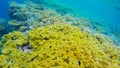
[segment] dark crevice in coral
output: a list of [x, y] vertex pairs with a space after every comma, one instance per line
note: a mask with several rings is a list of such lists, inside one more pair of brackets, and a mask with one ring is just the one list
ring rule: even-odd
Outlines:
[[78, 60], [78, 64], [80, 67], [81, 63], [80, 60]]
[[97, 37], [95, 37], [100, 43], [101, 45], [102, 43], [101, 38]]
[[14, 37], [11, 37], [12, 40], [15, 40], [19, 37], [12, 36]]
[[0, 45], [0, 56], [2, 53], [1, 48], [2, 50], [2, 45]]
[[0, 50], [0, 56], [2, 53], [1, 48]]
[[40, 56], [38, 55], [37, 55], [34, 57], [29, 61], [27, 62], [32, 62], [33, 61], [38, 57]]
[[109, 56], [109, 58], [112, 58], [112, 56]]
[[50, 48], [52, 48], [52, 45], [50, 45]]
[[68, 58], [63, 60], [66, 61], [64, 62], [69, 63], [70, 62]]
[[28, 53], [34, 48], [28, 43], [29, 44], [21, 45], [23, 46], [18, 45], [18, 50]]
[[60, 31], [61, 31], [65, 30], [61, 28]]
[[45, 37], [44, 40], [49, 40], [49, 38]]

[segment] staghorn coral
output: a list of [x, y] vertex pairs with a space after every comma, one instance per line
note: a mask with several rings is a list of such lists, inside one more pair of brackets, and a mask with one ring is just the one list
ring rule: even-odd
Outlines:
[[[74, 27], [69, 24], [61, 24], [61, 23], [59, 24], [49, 25], [44, 27], [36, 28], [33, 29], [28, 32], [28, 34], [24, 35], [23, 33], [19, 32], [13, 32], [8, 34], [4, 36], [3, 37], [1, 42], [2, 46], [2, 53], [0, 56], [0, 67], [7, 68], [30, 68], [112, 68], [119, 68], [120, 66], [120, 48], [118, 48], [112, 44], [107, 42], [103, 40], [100, 43], [96, 37], [100, 36], [99, 35], [91, 36], [86, 32], [83, 32], [78, 29], [79, 28]], [[17, 45], [24, 46], [24, 45], [28, 45], [32, 47], [32, 50], [28, 53], [22, 51], [17, 48]], [[104, 39], [101, 35], [99, 38]], [[4, 54], [7, 53], [9, 51], [10, 49], [10, 53], [8, 54]], [[27, 46], [23, 47], [26, 48]], [[104, 43], [101, 43], [102, 42]]]

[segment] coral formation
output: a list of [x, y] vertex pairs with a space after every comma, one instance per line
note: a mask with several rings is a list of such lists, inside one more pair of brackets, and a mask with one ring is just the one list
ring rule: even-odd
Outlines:
[[35, 20], [40, 18], [40, 14], [36, 12], [41, 9], [36, 8], [40, 6], [39, 5], [31, 3], [32, 2], [24, 4], [19, 4], [15, 2], [10, 2], [9, 14], [10, 18], [20, 21], [24, 21], [29, 20], [32, 18]]
[[[19, 4], [15, 2], [11, 2], [10, 5], [9, 13], [10, 15], [10, 19], [11, 17], [14, 21], [14, 19], [18, 21], [20, 25], [19, 27], [15, 28], [12, 26], [14, 29], [15, 30], [17, 30], [25, 32], [30, 29], [35, 28], [33, 27], [38, 27], [45, 26], [50, 24], [59, 23], [57, 22], [62, 23], [69, 23], [80, 28], [83, 31], [89, 32], [92, 36], [92, 34], [98, 32], [96, 33], [101, 33], [107, 35], [109, 35], [113, 40], [117, 42], [113, 37], [114, 36], [118, 37], [114, 34], [117, 34], [117, 36], [120, 32], [118, 31], [114, 31], [116, 30], [110, 27], [107, 27], [111, 25], [107, 25], [103, 22], [102, 24], [102, 21], [95, 21], [97, 20], [86, 18], [88, 19], [81, 17], [80, 18], [78, 14], [78, 16], [74, 13], [67, 13], [61, 14], [62, 12], [57, 11], [57, 9], [54, 9], [55, 7], [53, 9], [53, 7], [49, 5], [49, 7], [47, 4], [43, 3], [45, 1], [37, 1], [41, 3], [42, 4], [37, 4], [33, 3], [29, 0], [30, 1], [27, 1], [23, 4]], [[23, 18], [25, 19], [20, 19]], [[58, 5], [57, 7], [58, 9]], [[112, 37], [111, 35], [112, 33]], [[119, 40], [118, 38], [117, 40]]]
[[[7, 23], [13, 28], [13, 32], [11, 32], [3, 36], [1, 41], [0, 42], [0, 68], [119, 68], [120, 66], [120, 48], [116, 46], [116, 37], [115, 35], [120, 36], [118, 32], [120, 30], [116, 31], [110, 30], [107, 26], [106, 28], [104, 27], [108, 25], [102, 24], [94, 20], [91, 20], [74, 15], [76, 14], [69, 13], [66, 14], [67, 11], [62, 8], [59, 10], [55, 9], [60, 5], [49, 5], [49, 7], [43, 4], [34, 4], [28, 0], [23, 4], [19, 4], [15, 2], [10, 2], [9, 15], [12, 20]], [[113, 36], [115, 36], [114, 39], [113, 41]], [[61, 10], [62, 11], [64, 12], [62, 14]]]
[[[57, 23], [57, 24], [50, 25], [43, 27], [35, 28], [31, 30], [29, 30], [27, 34], [23, 34], [22, 32], [12, 32], [3, 36], [1, 43], [0, 41], [2, 55], [1, 53], [0, 56], [0, 67], [6, 68], [10, 67], [8, 68], [112, 68], [119, 68], [120, 66], [120, 48], [118, 48], [112, 44], [113, 41], [106, 37], [100, 36], [99, 34], [94, 34], [94, 36], [92, 36], [87, 32], [80, 31], [79, 28], [71, 26], [70, 24], [61, 23]], [[21, 51], [21, 49], [27, 49], [25, 48], [32, 49], [32, 50], [27, 52], [25, 51]], [[106, 42], [106, 38], [111, 42], [111, 43]]]
[[15, 27], [21, 26], [20, 25], [20, 23], [16, 20], [12, 20], [8, 22], [9, 25]]
[[[80, 18], [75, 15], [76, 14], [73, 14], [69, 13], [71, 14], [65, 13], [67, 14], [62, 14], [56, 10], [46, 7], [45, 4], [43, 7], [43, 4], [37, 5], [39, 4], [35, 4], [29, 1], [27, 2], [23, 3], [25, 4], [20, 4], [13, 2], [10, 3], [10, 12], [9, 10], [10, 16], [11, 18], [16, 20], [21, 23], [22, 22], [27, 23], [23, 25], [21, 24], [20, 23], [20, 27], [22, 26], [26, 27], [24, 26], [28, 26], [28, 28], [26, 28], [27, 31], [28, 29], [29, 31], [29, 26], [31, 30], [31, 26], [33, 28], [37, 26], [38, 27], [45, 26], [50, 24], [59, 23], [57, 22], [62, 23], [70, 23], [75, 26], [79, 27], [81, 30], [86, 31], [90, 33], [97, 32], [95, 31], [99, 32], [103, 32], [103, 30], [104, 30], [102, 25], [98, 25], [100, 24], [95, 21], [91, 21], [84, 18]], [[36, 23], [37, 21], [37, 25], [33, 26], [35, 21]], [[25, 18], [25, 20], [20, 20], [20, 18]], [[16, 28], [15, 30], [20, 30], [21, 32], [20, 28]], [[41, 7], [43, 8], [45, 9], [41, 9]], [[24, 30], [23, 30], [21, 31], [26, 31]]]
[[[36, 11], [34, 9], [38, 6], [35, 4], [31, 4], [33, 3], [29, 4], [30, 3], [25, 4], [19, 4], [15, 2], [10, 2], [9, 14], [10, 18], [20, 21], [25, 21], [29, 19], [34, 18], [35, 19], [40, 17], [40, 14], [38, 13], [33, 12]], [[39, 10], [38, 7], [37, 9]]]
[[5, 26], [0, 24], [0, 31], [5, 30], [7, 28]]

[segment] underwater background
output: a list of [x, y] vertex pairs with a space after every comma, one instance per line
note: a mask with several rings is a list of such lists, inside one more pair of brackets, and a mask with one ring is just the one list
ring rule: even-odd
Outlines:
[[92, 17], [96, 18], [96, 17], [104, 20], [108, 23], [112, 24], [113, 25], [119, 25], [120, 21], [120, 8], [119, 10], [120, 5], [120, 1], [118, 0], [108, 0], [110, 1], [106, 0], [107, 1], [103, 0], [74, 0], [76, 1], [70, 0], [64, 0], [66, 1], [60, 0], [56, 0], [56, 2], [52, 1], [54, 2], [50, 1], [50, 2], [65, 6], [73, 9], [77, 11], [78, 13], [79, 11], [79, 14], [90, 17]]
[[119, 68], [120, 66], [120, 0], [1, 0], [0, 3], [0, 68], [7, 68], [5, 67], [12, 68], [45, 68], [49, 67], [54, 68], [108, 68]]
[[[69, 8], [74, 10], [76, 14], [80, 16], [85, 18], [94, 19], [100, 21], [101, 21], [101, 23], [109, 24], [113, 25], [113, 26], [118, 28], [120, 27], [119, 22], [120, 24], [120, 1], [118, 0], [113, 0], [115, 1], [111, 0], [107, 1], [101, 0], [91, 0], [93, 1], [89, 0], [75, 0], [77, 1], [68, 0], [62, 1], [64, 0], [54, 0], [48, 1], [50, 0], [45, 0], [49, 6], [51, 3], [53, 6], [56, 5], [65, 6], [63, 7]], [[23, 3], [25, 1], [23, 0], [6, 0], [8, 1], [1, 0], [1, 4], [0, 6], [1, 12], [0, 10], [1, 14], [0, 12], [0, 18], [3, 18], [7, 20], [10, 20], [9, 15], [9, 11], [8, 13], [9, 9], [9, 1], [15, 1], [19, 3]], [[33, 0], [34, 3], [38, 3], [39, 5], [40, 1], [38, 0]], [[59, 7], [53, 7], [56, 8], [61, 8]], [[72, 14], [72, 11], [71, 12]]]

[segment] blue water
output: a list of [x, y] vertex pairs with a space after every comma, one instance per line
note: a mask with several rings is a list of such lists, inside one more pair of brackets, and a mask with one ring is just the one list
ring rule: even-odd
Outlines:
[[[81, 15], [86, 16], [97, 18], [105, 21], [105, 22], [113, 25], [116, 26], [116, 25], [120, 27], [120, 0], [55, 0], [57, 1], [52, 3], [55, 3], [69, 7], [76, 10], [77, 11], [81, 14]], [[115, 8], [118, 6], [118, 9]]]
[[18, 3], [22, 3], [26, 0], [0, 0], [0, 18], [4, 18], [8, 20], [9, 20], [9, 12], [8, 14], [9, 8], [9, 1], [17, 1]]
[[8, 1], [10, 0], [0, 0], [0, 18], [3, 18], [8, 19], [9, 18], [8, 13]]

